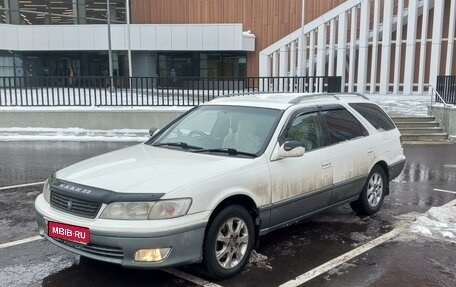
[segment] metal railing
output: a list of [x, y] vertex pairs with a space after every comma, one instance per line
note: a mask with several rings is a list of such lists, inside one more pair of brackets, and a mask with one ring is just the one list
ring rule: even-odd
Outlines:
[[0, 77], [0, 106], [34, 107], [39, 106], [73, 106], [77, 107], [116, 106], [195, 106], [225, 94], [257, 92], [309, 92], [313, 93], [330, 92], [340, 92], [341, 86], [341, 77], [254, 77], [232, 78], [174, 77], [82, 77]]
[[456, 105], [456, 76], [438, 76], [437, 78], [437, 82], [435, 90], [435, 102], [439, 102], [444, 104], [444, 106], [449, 105]]

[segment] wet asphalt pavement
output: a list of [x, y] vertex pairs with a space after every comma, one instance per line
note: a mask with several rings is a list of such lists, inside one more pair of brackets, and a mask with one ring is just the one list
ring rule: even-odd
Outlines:
[[[236, 277], [214, 283], [224, 286], [278, 286], [393, 229], [401, 219], [401, 215], [413, 213], [424, 213], [432, 206], [440, 206], [456, 198], [455, 194], [433, 191], [434, 188], [456, 191], [456, 145], [405, 145], [407, 164], [400, 177], [391, 183], [391, 194], [386, 199], [380, 212], [373, 216], [361, 218], [354, 214], [348, 205], [337, 208], [311, 218], [305, 222], [287, 227], [262, 237], [260, 245], [247, 269]], [[307, 282], [302, 286], [456, 286], [456, 246], [455, 242], [418, 237], [388, 241]], [[87, 260], [40, 240], [11, 247], [0, 249], [0, 286], [79, 286], [197, 286], [190, 282], [161, 271], [130, 270], [114, 265]], [[129, 144], [101, 143], [60, 143], [38, 142], [34, 143], [0, 143], [0, 187], [26, 183], [43, 181], [51, 172], [91, 156], [124, 147]], [[0, 244], [38, 235], [34, 217], [33, 201], [40, 192], [41, 185], [0, 191]], [[204, 278], [197, 265], [179, 269], [190, 274]]]

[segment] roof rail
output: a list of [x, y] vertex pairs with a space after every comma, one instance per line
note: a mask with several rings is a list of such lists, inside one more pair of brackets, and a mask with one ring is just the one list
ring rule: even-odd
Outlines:
[[312, 94], [302, 95], [295, 98], [288, 103], [293, 104], [297, 104], [307, 99], [309, 99], [317, 97], [333, 97], [339, 100], [340, 100], [340, 96], [358, 96], [363, 98], [369, 100], [366, 96], [359, 93], [336, 93], [338, 94], [330, 93], [321, 93], [317, 94]]
[[224, 94], [220, 96], [216, 97], [219, 98], [235, 96], [250, 95], [273, 94], [290, 93], [298, 93], [296, 92], [292, 92], [274, 91], [261, 91], [263, 92], [257, 91], [253, 91], [255, 92], [244, 92], [236, 93]]

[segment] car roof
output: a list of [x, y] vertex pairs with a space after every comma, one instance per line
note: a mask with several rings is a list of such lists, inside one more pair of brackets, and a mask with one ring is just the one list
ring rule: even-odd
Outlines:
[[304, 93], [264, 92], [259, 92], [255, 93], [250, 93], [228, 94], [217, 98], [205, 104], [206, 105], [222, 105], [245, 106], [280, 109], [283, 110], [295, 105], [304, 106], [311, 106], [329, 104], [336, 104], [357, 102], [357, 103], [361, 102], [372, 103], [367, 97], [361, 94], [353, 93]]

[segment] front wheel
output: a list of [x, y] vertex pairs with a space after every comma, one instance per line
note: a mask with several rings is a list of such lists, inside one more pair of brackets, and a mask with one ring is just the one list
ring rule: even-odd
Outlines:
[[247, 263], [250, 257], [255, 237], [254, 222], [252, 217], [244, 207], [237, 205], [233, 205], [227, 207], [217, 214], [210, 224], [208, 228], [204, 243], [203, 258], [203, 263], [208, 276], [214, 279], [220, 279], [229, 277], [241, 271]]
[[384, 198], [386, 194], [387, 186], [388, 182], [383, 168], [377, 165], [371, 171], [365, 184], [358, 200], [351, 203], [352, 209], [359, 214], [364, 215], [371, 215], [376, 213], [380, 208], [383, 202]]

